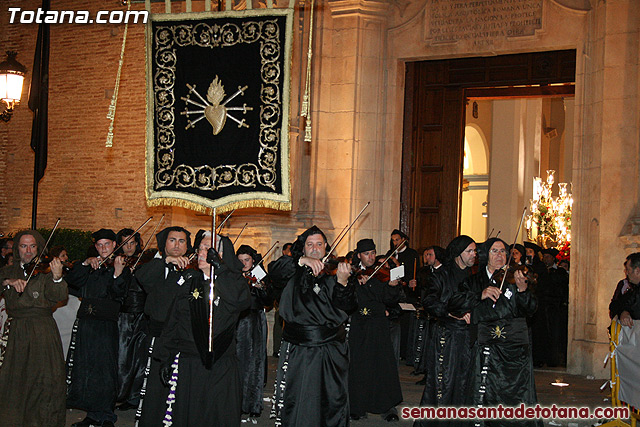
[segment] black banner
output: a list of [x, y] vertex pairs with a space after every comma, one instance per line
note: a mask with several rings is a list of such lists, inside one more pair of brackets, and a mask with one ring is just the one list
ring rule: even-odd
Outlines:
[[234, 207], [264, 206], [279, 209], [290, 209], [289, 154], [288, 128], [291, 37], [291, 11], [287, 9], [261, 9], [238, 12], [223, 12], [171, 15], [153, 15], [147, 36], [147, 116], [147, 197], [150, 205], [166, 204], [190, 207], [199, 210], [221, 206]]

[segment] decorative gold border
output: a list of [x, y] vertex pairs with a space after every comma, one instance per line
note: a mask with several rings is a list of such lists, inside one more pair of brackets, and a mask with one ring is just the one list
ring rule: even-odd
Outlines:
[[[222, 208], [221, 212], [237, 208], [264, 207], [280, 210], [291, 210], [291, 197], [289, 133], [291, 64], [294, 9], [286, 9], [258, 9], [239, 11], [181, 13], [177, 14], [152, 14], [146, 29], [146, 50], [145, 61], [147, 90], [146, 103], [146, 134], [145, 179], [147, 206], [177, 206], [208, 213], [214, 208]], [[168, 190], [158, 191], [154, 190], [154, 104], [154, 97], [151, 53], [153, 40], [152, 22], [175, 20], [193, 20], [230, 17], [238, 18], [255, 17], [268, 17], [271, 16], [285, 16], [285, 36], [283, 54], [283, 80], [282, 123], [280, 129], [280, 168], [282, 193], [252, 192], [230, 195], [214, 200], [192, 194]]]

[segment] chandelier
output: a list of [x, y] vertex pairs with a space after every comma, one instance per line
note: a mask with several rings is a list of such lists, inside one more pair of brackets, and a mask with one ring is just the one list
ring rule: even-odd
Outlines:
[[544, 248], [561, 247], [571, 240], [571, 216], [573, 199], [569, 187], [570, 183], [558, 183], [559, 192], [557, 197], [552, 197], [552, 187], [554, 183], [555, 170], [548, 170], [546, 183], [539, 177], [534, 178], [533, 199], [530, 200], [530, 214], [525, 221], [529, 240], [534, 241], [540, 246]]

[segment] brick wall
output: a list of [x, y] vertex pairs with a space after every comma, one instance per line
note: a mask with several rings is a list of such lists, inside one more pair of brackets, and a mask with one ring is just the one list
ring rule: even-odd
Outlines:
[[[121, 47], [124, 25], [100, 24], [60, 24], [51, 26], [49, 113], [49, 146], [48, 167], [39, 187], [37, 227], [52, 227], [57, 217], [62, 218], [61, 227], [93, 230], [103, 227], [114, 228], [135, 227], [151, 215], [167, 214], [165, 224], [183, 225], [193, 230], [209, 227], [210, 218], [179, 208], [148, 208], [145, 197], [145, 25], [132, 23], [129, 28], [115, 121], [113, 148], [104, 148], [109, 122], [106, 116], [114, 87]], [[31, 220], [34, 154], [29, 146], [31, 131], [32, 114], [27, 106], [28, 92], [38, 27], [34, 24], [9, 24], [8, 7], [19, 7], [24, 10], [36, 10], [42, 2], [31, 0], [3, 2], [0, 13], [0, 48], [19, 51], [18, 60], [29, 69], [25, 83], [22, 100], [9, 123], [0, 123], [0, 181], [5, 184], [0, 188], [0, 231], [9, 232], [29, 227]], [[98, 10], [125, 10], [117, 1], [52, 0], [51, 10], [90, 10], [93, 16]], [[246, 222], [265, 214], [265, 210], [251, 210], [246, 218], [236, 221], [238, 229]], [[269, 215], [287, 223], [291, 214], [268, 211]], [[153, 4], [153, 11], [164, 12], [164, 4]], [[136, 3], [131, 9], [143, 10], [144, 4]], [[173, 8], [184, 7], [183, 2]], [[300, 74], [295, 69], [294, 79]]]

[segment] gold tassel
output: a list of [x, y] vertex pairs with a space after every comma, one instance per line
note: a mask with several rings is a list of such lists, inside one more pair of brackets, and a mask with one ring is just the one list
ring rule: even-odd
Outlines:
[[[120, 82], [121, 72], [123, 64], [126, 41], [128, 30], [128, 21], [126, 22], [123, 36], [123, 40], [121, 49], [119, 62], [115, 85], [114, 91], [112, 97], [107, 116], [110, 121], [106, 142], [106, 147], [111, 148], [113, 144], [113, 134], [117, 100]], [[127, 12], [129, 12], [131, 8], [131, 1], [127, 0]]]
[[307, 62], [305, 82], [305, 88], [300, 116], [306, 118], [305, 123], [305, 133], [304, 142], [311, 142], [311, 131], [310, 108], [310, 95], [311, 75], [312, 59], [313, 51], [312, 47], [313, 39], [314, 2], [316, 0], [311, 0], [310, 9], [309, 32], [309, 37], [307, 58]]

